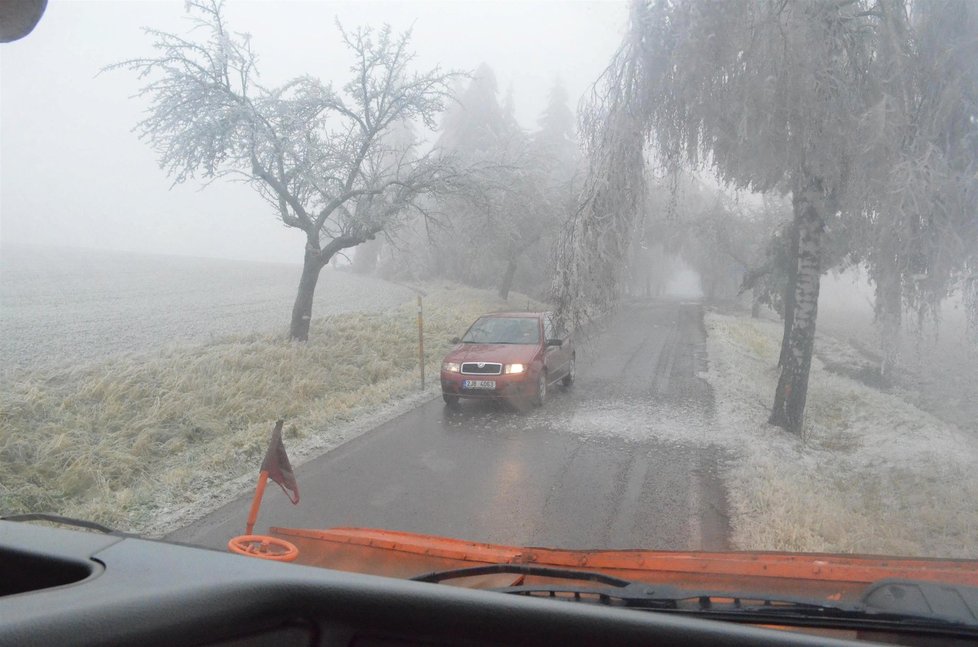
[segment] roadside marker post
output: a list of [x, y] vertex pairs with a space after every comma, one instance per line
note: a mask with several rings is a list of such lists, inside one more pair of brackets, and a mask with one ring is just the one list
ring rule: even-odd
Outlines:
[[424, 354], [423, 331], [423, 308], [422, 297], [419, 293], [417, 297], [417, 316], [418, 324], [419, 346], [419, 356], [420, 376], [421, 390], [423, 391], [425, 387], [425, 369]]

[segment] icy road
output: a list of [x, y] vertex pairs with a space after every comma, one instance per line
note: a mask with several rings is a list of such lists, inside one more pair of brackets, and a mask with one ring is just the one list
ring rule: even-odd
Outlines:
[[[256, 531], [272, 526], [311, 528], [360, 526], [426, 533], [484, 542], [568, 548], [624, 548], [711, 550], [727, 549], [729, 532], [722, 479], [723, 453], [709, 442], [714, 429], [712, 391], [699, 375], [706, 366], [701, 304], [674, 300], [632, 302], [578, 348], [578, 382], [569, 389], [555, 388], [544, 408], [523, 412], [491, 403], [464, 401], [458, 410], [447, 409], [439, 398], [403, 415], [296, 469], [302, 500], [293, 507], [274, 484], [268, 488]], [[251, 497], [249, 493], [189, 526], [169, 535], [169, 539], [223, 548], [230, 537], [242, 533]]]

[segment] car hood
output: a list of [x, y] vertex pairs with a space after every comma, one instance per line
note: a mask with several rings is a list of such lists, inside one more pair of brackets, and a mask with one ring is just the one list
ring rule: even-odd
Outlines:
[[[408, 578], [435, 571], [498, 564], [522, 564], [597, 572], [628, 580], [741, 595], [752, 593], [769, 596], [778, 595], [836, 602], [857, 602], [870, 584], [888, 579], [938, 582], [978, 587], [978, 561], [805, 553], [618, 550], [568, 550], [487, 544], [424, 534], [365, 528], [334, 528], [326, 530], [271, 528], [268, 534], [292, 542], [300, 551], [296, 563], [345, 571]], [[513, 575], [499, 574], [469, 578], [457, 584], [475, 588], [506, 586]]]
[[457, 345], [445, 358], [445, 362], [481, 362], [514, 363], [531, 363], [540, 346], [535, 345], [511, 344], [476, 344], [466, 343]]

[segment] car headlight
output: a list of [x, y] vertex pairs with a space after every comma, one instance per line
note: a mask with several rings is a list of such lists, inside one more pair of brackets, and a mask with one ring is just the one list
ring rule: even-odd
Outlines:
[[505, 374], [519, 374], [525, 372], [526, 368], [525, 364], [520, 364], [509, 364], [505, 365]]
[[442, 370], [448, 372], [456, 373], [460, 372], [460, 364], [455, 362], [444, 362], [442, 366]]

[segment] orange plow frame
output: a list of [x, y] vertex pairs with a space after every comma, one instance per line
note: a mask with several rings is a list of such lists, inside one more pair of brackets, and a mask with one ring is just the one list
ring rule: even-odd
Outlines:
[[833, 601], [858, 600], [868, 584], [887, 578], [936, 581], [978, 586], [978, 561], [870, 556], [757, 552], [690, 552], [627, 550], [567, 550], [494, 545], [405, 532], [358, 528], [339, 528], [324, 530], [272, 528], [269, 534], [289, 541], [300, 550], [296, 563], [347, 571], [407, 578], [433, 571], [502, 563], [529, 564], [600, 572], [625, 579], [673, 585], [692, 590], [708, 590], [718, 594], [763, 591], [768, 595], [815, 597]]

